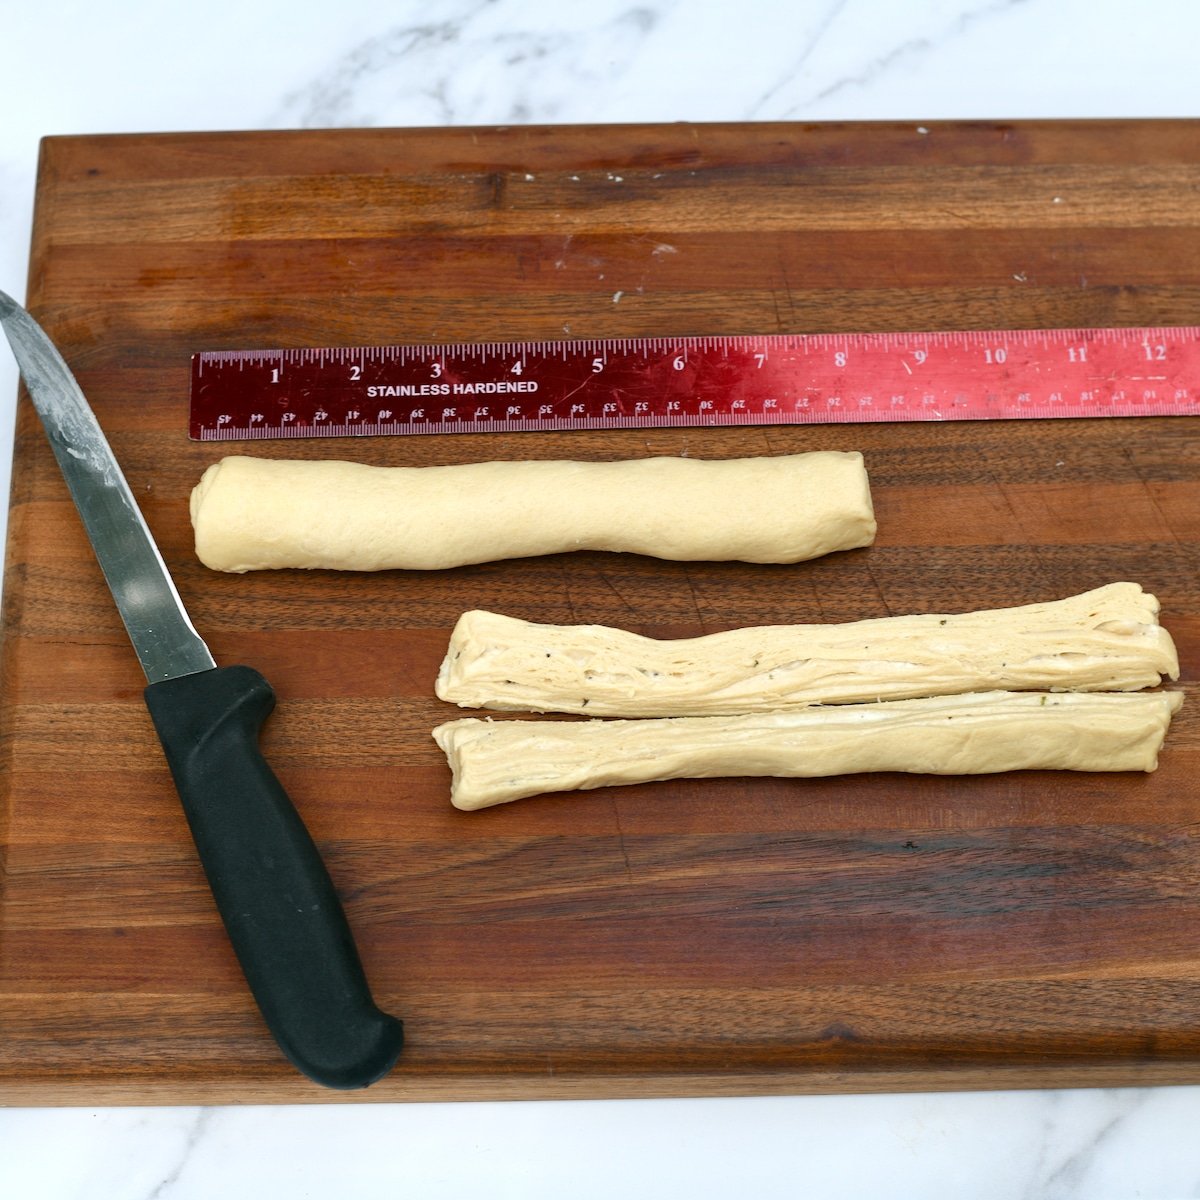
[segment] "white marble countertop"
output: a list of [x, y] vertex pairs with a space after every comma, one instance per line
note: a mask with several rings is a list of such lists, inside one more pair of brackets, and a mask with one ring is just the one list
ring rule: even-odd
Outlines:
[[[613, 121], [1200, 116], [1200, 6], [1193, 0], [606, 0], [572, 4], [554, 0], [210, 0], [204, 5], [165, 5], [155, 0], [0, 2], [0, 69], [9, 97], [0, 126], [0, 288], [23, 296], [38, 138], [47, 134], [317, 126]], [[43, 1200], [183, 1200], [194, 1197], [603, 1197], [849, 1197], [1098, 1200], [1200, 1197], [1200, 1087], [956, 1094], [743, 1099], [215, 1108], [0, 1110], [0, 1195]], [[6, 490], [17, 372], [5, 352], [0, 358], [0, 482]]]

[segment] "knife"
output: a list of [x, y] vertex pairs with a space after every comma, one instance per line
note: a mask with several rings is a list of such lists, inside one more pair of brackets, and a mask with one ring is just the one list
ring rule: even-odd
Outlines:
[[144, 697], [168, 763], [220, 915], [255, 1000], [281, 1051], [299, 1071], [318, 1084], [335, 1089], [363, 1088], [379, 1079], [394, 1066], [403, 1045], [403, 1025], [374, 1004], [346, 917], [318, 851], [289, 798], [258, 750], [258, 733], [276, 698], [265, 678], [248, 666], [219, 667], [192, 625], [163, 560], [108, 443], [79, 386], [51, 340], [24, 308], [0, 291], [0, 321], [148, 681]]

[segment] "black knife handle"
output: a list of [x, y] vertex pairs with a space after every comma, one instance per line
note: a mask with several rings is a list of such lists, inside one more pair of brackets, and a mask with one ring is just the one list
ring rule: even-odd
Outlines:
[[346, 917], [326, 869], [304, 824], [258, 748], [258, 730], [275, 705], [275, 694], [261, 674], [245, 665], [211, 670], [151, 684], [144, 693], [221, 917], [254, 997], [281, 1050], [299, 1071], [320, 1085], [340, 1089], [362, 1088], [378, 1080], [394, 1066], [403, 1044], [403, 1024], [375, 1006]]

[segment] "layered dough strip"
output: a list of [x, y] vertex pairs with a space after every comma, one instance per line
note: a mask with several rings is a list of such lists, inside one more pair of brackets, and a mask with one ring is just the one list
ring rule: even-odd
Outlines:
[[292, 461], [229, 457], [208, 468], [191, 496], [191, 512], [197, 557], [211, 569], [234, 572], [273, 568], [326, 568], [343, 570], [432, 569], [584, 549], [633, 552], [666, 559], [790, 563], [872, 543], [877, 528], [861, 453], [816, 452], [798, 455], [721, 461], [663, 458], [613, 462], [519, 461], [418, 468], [380, 467], [341, 461]]
[[435, 686], [438, 697], [465, 707], [616, 716], [659, 717], [753, 713], [818, 703], [847, 703], [1002, 689], [1018, 690], [1129, 691], [1158, 685], [1161, 677], [1178, 678], [1178, 658], [1170, 634], [1157, 623], [1158, 601], [1135, 584], [1123, 581], [1056, 602], [954, 615], [899, 616], [838, 625], [771, 626], [742, 629], [687, 640], [661, 641], [604, 626], [546, 626], [477, 610], [463, 614], [455, 628]]
[[547, 792], [685, 778], [729, 776], [811, 777], [880, 771], [938, 774], [977, 774], [1026, 769], [1063, 769], [1081, 771], [1153, 771], [1172, 716], [1182, 704], [1182, 693], [1164, 692], [1135, 695], [996, 692], [740, 716], [579, 722], [462, 719], [439, 726], [432, 734], [447, 756], [453, 772], [451, 802], [460, 809], [473, 810]]

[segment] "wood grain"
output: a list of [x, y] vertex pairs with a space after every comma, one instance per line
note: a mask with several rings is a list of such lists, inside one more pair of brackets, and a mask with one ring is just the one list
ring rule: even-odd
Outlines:
[[[264, 671], [281, 697], [263, 745], [322, 848], [351, 918], [377, 998], [405, 1019], [410, 1041], [395, 1072], [357, 1099], [693, 1095], [1200, 1081], [1200, 707], [1184, 705], [1155, 774], [674, 782], [543, 798], [464, 815], [448, 805], [449, 772], [428, 731], [455, 710], [433, 698], [432, 680], [454, 619], [470, 606], [553, 622], [604, 622], [667, 638], [756, 623], [851, 620], [903, 612], [1020, 605], [1131, 578], [1160, 596], [1191, 693], [1200, 668], [1200, 428], [1195, 419], [470, 435], [254, 444], [253, 453], [415, 465], [511, 458], [751, 455], [828, 448], [864, 451], [881, 522], [876, 546], [792, 567], [670, 563], [590, 552], [431, 573], [214, 575], [193, 557], [186, 497], [215, 450], [186, 440], [189, 355], [202, 349], [619, 335], [804, 332], [1200, 322], [1200, 124], [1189, 122], [970, 123], [939, 125], [646, 126], [48, 138], [40, 166], [28, 303], [64, 351], [107, 431], [194, 619], [220, 663], [247, 662]], [[141, 698], [143, 679], [35, 418], [21, 399], [6, 568], [0, 714], [0, 1099], [12, 1103], [331, 1101], [282, 1062], [250, 999], [218, 922]]]

